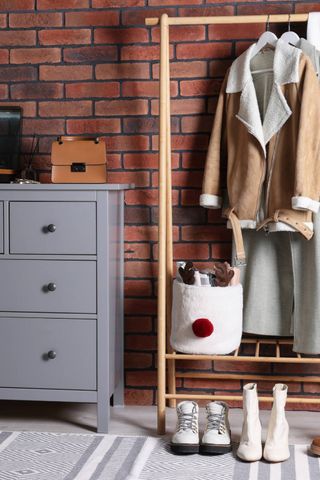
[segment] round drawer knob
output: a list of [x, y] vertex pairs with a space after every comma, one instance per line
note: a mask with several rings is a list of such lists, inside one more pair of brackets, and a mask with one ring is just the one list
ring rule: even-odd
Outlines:
[[48, 290], [52, 292], [56, 290], [57, 287], [55, 283], [49, 283], [47, 286]]
[[53, 350], [51, 350], [47, 353], [48, 359], [55, 359], [57, 355], [55, 351]]
[[52, 233], [56, 231], [56, 225], [52, 224], [50, 224], [47, 226], [47, 230]]

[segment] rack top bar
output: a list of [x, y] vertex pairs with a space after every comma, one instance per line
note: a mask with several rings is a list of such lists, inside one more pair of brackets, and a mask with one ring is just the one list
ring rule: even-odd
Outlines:
[[[289, 14], [272, 14], [270, 15], [254, 15], [232, 16], [213, 16], [191, 17], [168, 17], [167, 22], [168, 25], [199, 25], [220, 24], [261, 23], [265, 23], [269, 20], [270, 23], [284, 23], [289, 21]], [[301, 13], [299, 14], [290, 14], [290, 22], [306, 22], [308, 19], [308, 13]], [[154, 26], [160, 23], [160, 17], [145, 18], [145, 24], [149, 26]]]

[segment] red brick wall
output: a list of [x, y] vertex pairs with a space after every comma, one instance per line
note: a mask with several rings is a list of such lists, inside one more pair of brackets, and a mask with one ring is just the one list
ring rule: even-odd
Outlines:
[[[166, 12], [170, 15], [218, 15], [302, 12], [319, 9], [320, 3], [259, 1], [254, 2], [211, 0], [0, 0], [0, 98], [5, 104], [20, 104], [24, 107], [23, 147], [29, 150], [33, 133], [40, 137], [40, 151], [35, 162], [43, 181], [50, 181], [50, 144], [58, 134], [98, 134], [106, 137], [108, 152], [109, 182], [135, 182], [137, 189], [126, 193], [126, 222], [125, 233], [126, 247], [125, 318], [126, 340], [126, 403], [150, 404], [156, 401], [156, 328], [157, 194], [158, 88], [159, 28], [145, 28], [144, 18]], [[203, 171], [203, 166], [216, 98], [224, 74], [231, 61], [257, 37], [263, 29], [262, 25], [221, 26], [172, 28], [171, 33], [173, 184], [175, 259], [191, 259], [202, 265], [215, 259], [230, 259], [230, 235], [220, 217], [220, 212], [208, 211], [197, 206]], [[215, 382], [185, 380], [181, 387], [213, 391], [241, 391], [241, 381]], [[253, 371], [272, 373], [296, 373], [297, 367], [255, 365]], [[231, 365], [220, 361], [215, 367], [217, 371], [238, 371], [240, 364]], [[200, 362], [194, 368], [213, 369], [211, 362]], [[319, 369], [315, 366], [302, 368], [304, 373], [319, 373]], [[319, 388], [313, 384], [305, 388], [305, 392], [318, 393]], [[294, 384], [290, 391], [301, 391], [301, 384]], [[241, 370], [252, 371], [252, 365], [241, 365]]]

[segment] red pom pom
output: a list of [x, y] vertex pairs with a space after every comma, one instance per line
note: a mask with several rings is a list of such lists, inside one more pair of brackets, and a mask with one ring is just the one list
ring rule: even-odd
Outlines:
[[214, 329], [212, 322], [209, 319], [205, 318], [200, 318], [196, 320], [195, 320], [192, 325], [193, 333], [198, 337], [207, 337], [211, 335], [213, 333]]

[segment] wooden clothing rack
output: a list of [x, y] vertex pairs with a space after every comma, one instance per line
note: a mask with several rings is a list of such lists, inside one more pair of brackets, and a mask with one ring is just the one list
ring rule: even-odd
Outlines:
[[[159, 249], [158, 290], [158, 321], [157, 325], [158, 337], [158, 399], [157, 403], [158, 421], [158, 434], [165, 434], [165, 409], [167, 400], [170, 407], [175, 407], [176, 399], [194, 399], [239, 400], [242, 396], [228, 395], [178, 394], [176, 392], [176, 378], [192, 378], [228, 380], [232, 379], [276, 381], [291, 382], [309, 382], [320, 383], [320, 376], [290, 376], [284, 377], [264, 375], [244, 374], [205, 373], [196, 372], [184, 373], [176, 372], [176, 361], [181, 360], [224, 360], [222, 361], [310, 364], [320, 363], [320, 358], [308, 357], [293, 353], [290, 357], [282, 351], [286, 345], [292, 345], [292, 341], [283, 339], [278, 340], [253, 338], [243, 340], [239, 349], [232, 354], [224, 356], [214, 355], [202, 355], [178, 354], [172, 350], [169, 344], [167, 332], [170, 332], [171, 322], [173, 267], [172, 210], [171, 150], [170, 111], [170, 81], [169, 48], [170, 42], [169, 27], [173, 25], [193, 25], [266, 23], [306, 22], [309, 14], [295, 14], [236, 16], [172, 17], [164, 14], [159, 18], [146, 18], [146, 25], [153, 26], [160, 24], [160, 106], [159, 173], [159, 229], [158, 233]], [[320, 398], [297, 397], [289, 396], [288, 403], [309, 403], [320, 404]], [[260, 347], [266, 344], [273, 345], [274, 349], [274, 356], [264, 356], [260, 354]], [[254, 344], [254, 355], [247, 355], [242, 353], [247, 344]], [[260, 401], [271, 401], [273, 397], [260, 397]]]

